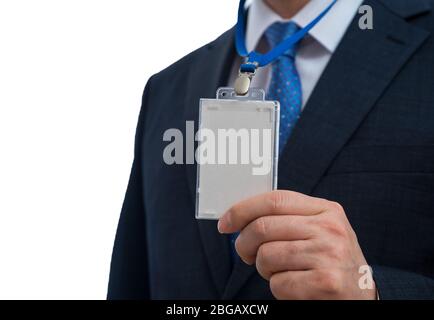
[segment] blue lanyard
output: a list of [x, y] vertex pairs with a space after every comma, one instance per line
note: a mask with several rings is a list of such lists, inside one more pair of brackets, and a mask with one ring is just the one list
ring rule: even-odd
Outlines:
[[240, 72], [254, 73], [257, 67], [261, 67], [273, 62], [279, 57], [300, 41], [329, 11], [338, 0], [335, 0], [317, 17], [306, 26], [290, 37], [287, 38], [267, 53], [263, 54], [253, 51], [249, 53], [247, 50], [245, 43], [245, 30], [246, 10], [244, 9], [245, 5], [245, 0], [240, 0], [238, 12], [238, 19], [236, 27], [235, 44], [238, 54], [243, 57], [247, 57], [247, 63], [242, 64], [240, 68]]

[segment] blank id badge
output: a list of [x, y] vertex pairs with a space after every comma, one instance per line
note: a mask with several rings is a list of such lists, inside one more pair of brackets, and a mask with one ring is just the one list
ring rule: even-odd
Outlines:
[[199, 109], [199, 129], [197, 134], [198, 146], [196, 151], [197, 171], [196, 204], [196, 219], [219, 219], [231, 206], [244, 199], [276, 189], [277, 185], [278, 141], [280, 105], [278, 101], [265, 101], [265, 90], [252, 88], [244, 97], [236, 94], [233, 88], [219, 88], [216, 99], [201, 99]]

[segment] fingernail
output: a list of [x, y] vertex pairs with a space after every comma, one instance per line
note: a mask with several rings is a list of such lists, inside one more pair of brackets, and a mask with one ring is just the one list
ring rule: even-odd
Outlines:
[[218, 222], [218, 223], [217, 227], [219, 232], [222, 233], [223, 233], [222, 230], [223, 227], [224, 229], [224, 223], [221, 217]]
[[223, 234], [224, 233], [226, 233], [226, 231], [230, 226], [230, 219], [227, 211], [219, 220], [218, 223], [218, 231]]

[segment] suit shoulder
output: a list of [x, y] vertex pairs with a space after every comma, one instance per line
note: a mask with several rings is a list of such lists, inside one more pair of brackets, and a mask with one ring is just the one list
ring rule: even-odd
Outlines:
[[172, 81], [176, 75], [181, 75], [186, 74], [192, 65], [202, 60], [209, 50], [220, 43], [228, 41], [233, 35], [233, 28], [228, 30], [224, 33], [214, 40], [208, 43], [188, 54], [166, 68], [152, 76], [153, 82], [168, 81]]

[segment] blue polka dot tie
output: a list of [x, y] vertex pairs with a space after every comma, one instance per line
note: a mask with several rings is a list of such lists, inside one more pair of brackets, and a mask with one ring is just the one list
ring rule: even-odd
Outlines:
[[[280, 102], [280, 121], [279, 144], [279, 153], [280, 155], [301, 113], [302, 97], [301, 82], [295, 64], [296, 47], [293, 47], [272, 64], [272, 76], [267, 95], [267, 100], [276, 100]], [[299, 30], [298, 26], [292, 22], [276, 22], [269, 27], [265, 32], [265, 36], [271, 48], [275, 47], [285, 39], [291, 36]]]
[[[295, 64], [295, 57], [296, 49], [294, 46], [272, 64], [272, 76], [267, 95], [267, 100], [278, 100], [280, 103], [280, 121], [279, 144], [279, 155], [280, 155], [301, 113], [302, 97], [301, 82]], [[296, 33], [299, 29], [295, 23], [290, 22], [284, 23], [280, 22], [276, 22], [269, 27], [265, 32], [265, 36], [271, 48], [273, 48], [285, 39]], [[235, 243], [238, 233], [230, 234], [232, 254], [236, 262], [238, 256], [235, 250]]]

